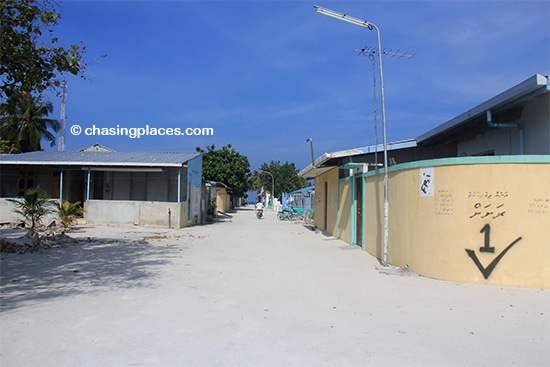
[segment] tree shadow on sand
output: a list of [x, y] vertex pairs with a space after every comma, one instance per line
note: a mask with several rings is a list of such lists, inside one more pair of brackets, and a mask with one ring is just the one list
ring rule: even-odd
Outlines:
[[149, 287], [154, 288], [159, 285], [154, 281], [159, 275], [162, 265], [170, 263], [172, 258], [179, 257], [183, 248], [170, 245], [152, 244], [145, 239], [135, 240], [99, 238], [77, 240], [74, 246], [58, 249], [51, 249], [38, 253], [14, 254], [1, 254], [0, 267], [0, 312], [22, 307], [33, 302], [62, 297], [68, 297], [100, 292], [108, 290]]

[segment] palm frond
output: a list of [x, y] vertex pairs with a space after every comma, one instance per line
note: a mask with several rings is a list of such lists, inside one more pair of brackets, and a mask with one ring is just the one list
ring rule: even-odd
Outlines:
[[68, 201], [64, 200], [61, 204], [59, 201], [54, 201], [55, 210], [63, 227], [68, 228], [74, 224], [79, 217], [83, 216], [84, 210], [81, 205], [81, 202], [79, 201], [72, 203]]
[[23, 217], [23, 222], [32, 230], [41, 223], [42, 217], [50, 212], [52, 203], [46, 196], [46, 192], [38, 186], [25, 191], [22, 199], [6, 199], [15, 204], [15, 208], [13, 211]]

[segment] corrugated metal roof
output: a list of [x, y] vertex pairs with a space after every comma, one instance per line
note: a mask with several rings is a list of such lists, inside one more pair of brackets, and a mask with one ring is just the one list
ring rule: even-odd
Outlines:
[[[378, 152], [383, 152], [383, 144], [378, 144], [377, 146], [373, 145], [364, 147], [356, 148], [329, 153], [326, 153], [328, 156], [325, 161], [332, 158], [348, 157]], [[414, 139], [402, 140], [404, 141], [388, 142], [386, 145], [388, 151], [393, 150], [403, 149], [405, 148], [416, 147], [416, 140]], [[316, 166], [320, 165], [325, 162], [319, 162], [315, 161]]]
[[160, 167], [180, 167], [185, 163], [202, 154], [197, 152], [192, 153], [178, 152], [112, 152], [90, 151], [36, 151], [26, 153], [16, 154], [12, 154], [0, 156], [0, 164], [38, 165], [79, 166], [93, 166]]
[[[324, 153], [321, 157], [317, 158], [314, 162], [315, 166], [309, 165], [301, 171], [300, 171], [298, 175], [305, 178], [313, 178], [325, 172], [338, 165], [339, 164], [329, 165], [324, 165], [332, 159], [347, 157], [351, 157], [359, 155], [374, 153], [383, 151], [383, 144], [379, 144], [363, 147], [350, 149], [328, 153]], [[417, 145], [415, 138], [406, 140], [387, 143], [387, 151], [416, 147]]]
[[511, 103], [519, 101], [526, 97], [531, 97], [550, 90], [550, 83], [548, 75], [535, 74], [531, 77], [511, 88], [495, 96], [473, 108], [421, 135], [416, 139], [420, 145], [446, 133], [451, 132], [473, 120], [477, 117], [485, 115], [486, 111], [490, 110], [494, 110]]

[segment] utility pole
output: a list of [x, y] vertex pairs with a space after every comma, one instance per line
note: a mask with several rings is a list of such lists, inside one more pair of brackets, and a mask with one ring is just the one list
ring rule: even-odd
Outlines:
[[314, 157], [313, 141], [312, 138], [307, 138], [305, 141], [310, 143], [311, 156], [312, 168], [315, 168]]
[[67, 91], [67, 85], [66, 80], [63, 84], [62, 100], [61, 104], [60, 119], [59, 139], [58, 146], [58, 151], [65, 151], [65, 144], [66, 124], [65, 107], [66, 103]]
[[388, 167], [387, 144], [386, 113], [383, 70], [382, 59], [381, 33], [379, 28], [373, 23], [325, 8], [315, 5], [316, 11], [321, 14], [353, 24], [369, 30], [376, 30], [377, 37], [379, 66], [382, 114], [383, 136], [384, 166], [384, 210], [383, 253], [383, 265], [388, 266], [388, 213], [389, 209], [388, 194]]

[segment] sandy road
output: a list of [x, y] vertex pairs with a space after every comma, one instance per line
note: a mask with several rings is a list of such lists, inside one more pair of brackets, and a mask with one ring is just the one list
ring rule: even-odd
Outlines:
[[256, 220], [252, 210], [240, 210], [230, 221], [178, 230], [133, 228], [82, 228], [71, 236], [90, 240], [78, 246], [49, 250], [41, 254], [1, 255], [0, 361], [2, 366], [392, 366], [548, 366], [550, 359], [550, 291], [472, 285], [438, 281], [395, 270], [386, 271], [368, 254], [339, 240], [312, 231], [299, 224], [278, 221], [270, 211], [263, 220]]

